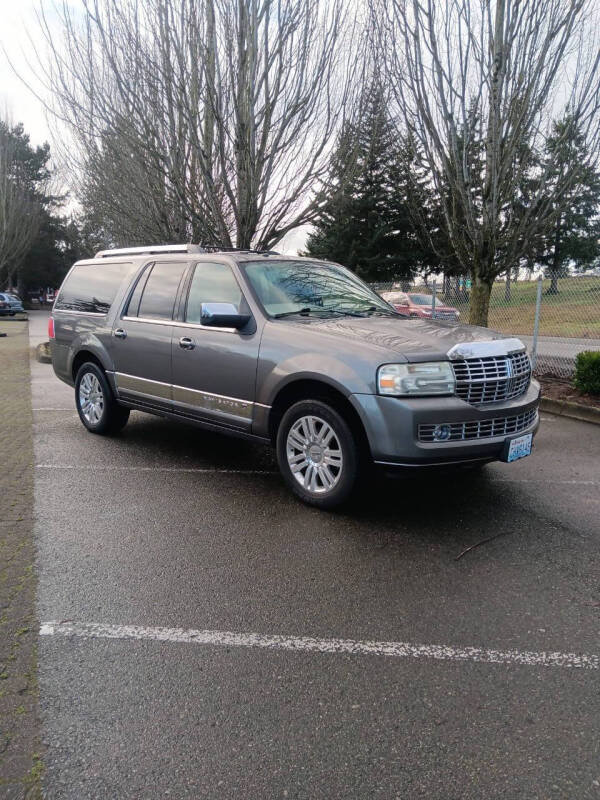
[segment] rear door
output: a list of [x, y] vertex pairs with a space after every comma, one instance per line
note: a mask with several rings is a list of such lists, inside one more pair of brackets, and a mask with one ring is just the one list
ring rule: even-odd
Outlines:
[[185, 261], [156, 261], [147, 264], [139, 275], [120, 316], [115, 321], [112, 331], [111, 343], [113, 359], [115, 366], [115, 382], [120, 398], [134, 400], [141, 405], [172, 410], [171, 387], [171, 344], [174, 308], [178, 299], [183, 276], [189, 264]]
[[254, 319], [241, 331], [233, 329], [209, 327], [201, 324], [201, 304], [210, 302], [231, 303], [241, 312], [249, 313], [250, 309], [232, 267], [226, 262], [198, 262], [193, 268], [186, 295], [182, 299], [181, 319], [173, 325], [172, 350], [173, 398], [175, 410], [185, 415], [248, 431], [253, 421], [257, 364], [260, 335]]

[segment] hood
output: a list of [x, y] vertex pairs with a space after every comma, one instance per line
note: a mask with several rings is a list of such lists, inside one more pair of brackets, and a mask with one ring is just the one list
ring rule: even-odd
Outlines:
[[486, 328], [445, 321], [400, 317], [373, 317], [355, 318], [350, 317], [330, 319], [307, 318], [303, 319], [287, 319], [286, 323], [331, 336], [343, 338], [351, 348], [353, 341], [357, 344], [370, 345], [389, 354], [403, 355], [408, 361], [418, 362], [436, 360], [447, 360], [449, 350], [458, 344], [477, 342], [489, 342], [509, 338], [505, 335]]

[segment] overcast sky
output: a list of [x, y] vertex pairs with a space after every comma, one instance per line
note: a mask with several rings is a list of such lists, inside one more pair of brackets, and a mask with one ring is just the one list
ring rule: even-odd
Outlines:
[[[15, 67], [25, 78], [28, 82], [36, 82], [27, 65], [27, 60], [35, 60], [31, 39], [36, 49], [43, 47], [34, 11], [39, 7], [39, 3], [27, 0], [0, 0], [0, 91], [0, 110], [7, 110], [12, 121], [23, 123], [34, 144], [39, 144], [51, 137], [42, 104], [23, 84], [14, 73], [4, 53], [5, 50]], [[48, 0], [44, 0], [44, 5], [50, 10], [51, 4]]]
[[[41, 4], [50, 22], [53, 15], [53, 0], [0, 0], [0, 112], [3, 116], [6, 109], [9, 117], [14, 123], [22, 121], [35, 146], [49, 140], [52, 145], [51, 129], [42, 103], [23, 83], [10, 66], [7, 55], [18, 73], [39, 92], [43, 91], [35, 75], [28, 66], [28, 62], [35, 64], [37, 55], [43, 56], [44, 43], [35, 14]], [[303, 227], [287, 235], [277, 249], [283, 252], [294, 252], [304, 247], [308, 228]], [[71, 6], [77, 5], [78, 0], [72, 0]]]

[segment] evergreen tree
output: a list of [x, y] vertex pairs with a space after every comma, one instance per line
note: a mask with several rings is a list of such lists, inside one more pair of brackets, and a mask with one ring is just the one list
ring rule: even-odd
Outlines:
[[375, 78], [363, 105], [363, 110], [358, 119], [347, 125], [340, 136], [330, 169], [319, 197], [315, 230], [308, 240], [307, 253], [314, 257], [325, 258], [345, 264], [366, 280], [381, 281], [410, 277], [418, 268], [421, 256], [421, 246], [407, 207], [403, 180], [401, 154], [397, 135], [389, 115], [386, 95], [379, 81]]
[[22, 124], [12, 125], [0, 119], [0, 148], [10, 149], [10, 179], [29, 199], [36, 212], [36, 228], [26, 247], [17, 257], [0, 259], [3, 268], [0, 272], [0, 289], [13, 288], [15, 283], [20, 296], [25, 298], [28, 289], [39, 289], [46, 286], [57, 287], [72, 264], [77, 259], [93, 253], [93, 244], [90, 238], [94, 228], [60, 214], [67, 197], [52, 195], [49, 190], [52, 174], [50, 167], [50, 146], [46, 143], [40, 146], [33, 146]]
[[552, 279], [548, 294], [558, 294], [558, 279], [566, 275], [569, 264], [573, 262], [576, 266], [586, 268], [592, 265], [600, 254], [600, 222], [598, 215], [600, 204], [600, 173], [591, 160], [584, 137], [571, 118], [567, 117], [555, 123], [553, 135], [548, 139], [545, 151], [545, 162], [549, 165], [550, 183], [559, 182], [563, 175], [570, 171], [575, 172], [575, 179], [569, 189], [554, 201], [556, 220], [552, 230], [538, 242], [538, 261], [546, 266], [546, 275]]

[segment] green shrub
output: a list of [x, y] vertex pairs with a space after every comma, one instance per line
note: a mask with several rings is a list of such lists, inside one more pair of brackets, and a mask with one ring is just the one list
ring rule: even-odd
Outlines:
[[576, 359], [574, 382], [575, 387], [582, 392], [598, 395], [600, 395], [600, 351], [585, 351], [578, 353]]

